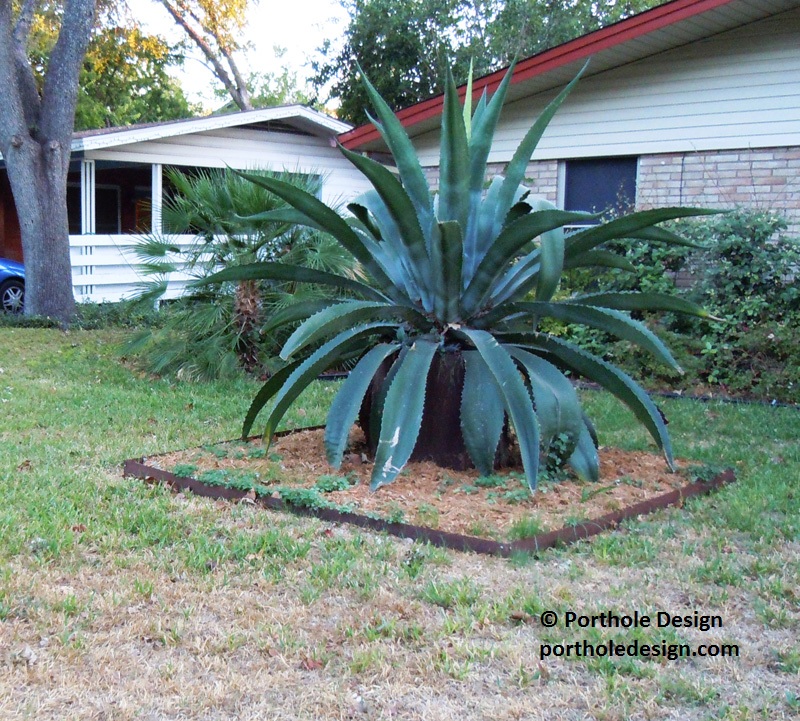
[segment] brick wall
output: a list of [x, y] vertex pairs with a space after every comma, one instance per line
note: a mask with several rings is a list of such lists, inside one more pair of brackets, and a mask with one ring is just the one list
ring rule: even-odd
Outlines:
[[[707, 207], [724, 209], [739, 206], [782, 213], [788, 220], [790, 233], [800, 235], [800, 148], [774, 148], [768, 149], [649, 155], [640, 157], [637, 182], [637, 207], [641, 209], [678, 205]], [[531, 162], [526, 169], [525, 185], [531, 187], [534, 193], [556, 203], [558, 196], [558, 160]], [[438, 182], [438, 168], [425, 168], [425, 174], [434, 188]], [[493, 164], [487, 168], [487, 178], [503, 172], [504, 164]]]
[[[543, 197], [551, 202], [556, 203], [558, 196], [558, 161], [550, 161], [532, 162], [527, 166], [523, 184], [531, 189], [535, 195]], [[428, 167], [423, 170], [429, 183], [433, 189], [438, 187], [439, 172], [438, 167]], [[486, 176], [487, 181], [497, 175], [503, 175], [505, 163], [488, 164]]]
[[673, 205], [685, 205], [718, 208], [729, 208], [738, 206], [783, 213], [788, 219], [791, 233], [800, 233], [800, 148], [774, 148], [765, 149], [642, 156], [639, 161], [637, 188], [637, 205], [642, 208]]

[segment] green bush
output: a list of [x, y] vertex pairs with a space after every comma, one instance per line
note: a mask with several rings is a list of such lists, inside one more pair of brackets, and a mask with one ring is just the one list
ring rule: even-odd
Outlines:
[[[291, 225], [263, 214], [285, 208], [285, 203], [264, 189], [229, 171], [208, 170], [187, 174], [171, 169], [167, 175], [171, 191], [166, 198], [162, 214], [165, 228], [171, 233], [196, 235], [190, 248], [176, 246], [171, 235], [144, 237], [136, 248], [146, 275], [152, 279], [143, 288], [140, 298], [142, 305], [153, 305], [166, 291], [168, 276], [180, 268], [199, 279], [218, 269], [266, 260], [352, 274], [355, 264], [351, 255], [325, 233]], [[161, 327], [144, 329], [130, 337], [122, 352], [133, 356], [146, 371], [193, 381], [229, 377], [246, 372], [256, 375], [279, 368], [274, 358], [292, 328], [275, 329], [270, 322], [273, 315], [301, 303], [318, 303], [342, 295], [297, 282], [269, 282], [247, 279], [238, 282], [192, 289], [190, 293], [167, 303]], [[275, 177], [316, 194], [320, 190], [320, 178], [294, 173], [264, 172], [256, 176]]]
[[647, 323], [667, 341], [684, 371], [684, 376], [653, 362], [652, 358], [625, 342], [583, 327], [570, 327], [566, 334], [570, 339], [633, 372], [650, 385], [722, 391], [743, 396], [800, 403], [800, 388], [797, 381], [800, 364], [800, 285], [796, 279], [800, 269], [800, 245], [797, 240], [786, 236], [786, 220], [775, 213], [738, 209], [733, 212], [700, 220], [679, 221], [676, 230], [701, 247], [696, 249], [650, 245], [629, 247], [624, 253], [635, 269], [632, 273], [613, 269], [590, 277], [573, 272], [560, 291], [567, 295], [586, 281], [600, 293], [615, 290], [665, 290], [674, 287], [679, 270], [691, 274], [690, 285], [676, 291], [707, 309], [720, 322], [667, 314], [658, 319], [646, 318]]

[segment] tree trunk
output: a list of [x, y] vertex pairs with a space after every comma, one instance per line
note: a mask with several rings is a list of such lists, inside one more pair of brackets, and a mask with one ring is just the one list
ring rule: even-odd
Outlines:
[[66, 201], [66, 186], [70, 149], [55, 140], [40, 144], [29, 138], [22, 138], [10, 148], [7, 170], [19, 217], [26, 278], [25, 314], [54, 317], [64, 324], [68, 323], [75, 311], [69, 245], [69, 236]]
[[[460, 420], [465, 370], [464, 360], [460, 351], [435, 354], [427, 379], [424, 411], [419, 435], [411, 457], [411, 461], [431, 461], [442, 467], [458, 470], [465, 470], [474, 467], [464, 442]], [[373, 413], [373, 408], [382, 406], [381, 390], [390, 368], [391, 362], [384, 364], [376, 374], [368, 390], [359, 412], [359, 424], [363, 431], [370, 454], [374, 455], [378, 443], [380, 431], [380, 413]], [[508, 465], [510, 453], [510, 436], [506, 425], [501, 436], [495, 459], [495, 468]]]
[[253, 374], [260, 368], [259, 347], [256, 335], [260, 313], [261, 301], [258, 282], [253, 280], [239, 282], [235, 291], [234, 306], [234, 321], [238, 335], [236, 351], [240, 364], [247, 373]]

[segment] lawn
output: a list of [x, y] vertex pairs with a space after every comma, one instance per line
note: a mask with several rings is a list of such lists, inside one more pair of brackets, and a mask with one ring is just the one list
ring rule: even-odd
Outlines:
[[[119, 332], [4, 329], [0, 332], [0, 718], [7, 719], [584, 719], [790, 719], [800, 715], [800, 414], [797, 409], [673, 400], [663, 402], [678, 456], [736, 469], [738, 480], [732, 487], [577, 545], [511, 561], [451, 552], [254, 508], [175, 495], [120, 476], [122, 460], [234, 437], [255, 385], [247, 383], [176, 384], [141, 376], [114, 358]], [[615, 400], [591, 391], [584, 397], [605, 444], [634, 449], [648, 447], [645, 434]], [[738, 656], [681, 658], [565, 657], [564, 644], [599, 647], [611, 641], [662, 648], [738, 647]], [[321, 422], [333, 386], [319, 383], [289, 416], [289, 426]], [[655, 627], [659, 613], [693, 617], [719, 617], [713, 628]], [[649, 628], [602, 628], [602, 614], [632, 615], [637, 612], [654, 620]], [[538, 621], [545, 610], [559, 615], [552, 629]], [[564, 627], [569, 611], [585, 626]]]

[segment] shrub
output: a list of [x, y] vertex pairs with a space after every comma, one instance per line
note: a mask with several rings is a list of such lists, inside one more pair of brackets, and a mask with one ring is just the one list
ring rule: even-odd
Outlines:
[[[144, 272], [153, 279], [143, 287], [138, 300], [144, 306], [151, 305], [165, 294], [168, 276], [180, 268], [199, 279], [219, 269], [268, 259], [287, 264], [298, 264], [341, 273], [354, 273], [353, 257], [329, 236], [313, 229], [302, 228], [268, 217], [268, 212], [285, 207], [285, 203], [268, 191], [229, 171], [208, 170], [187, 174], [172, 169], [166, 174], [172, 190], [165, 201], [162, 214], [165, 228], [171, 233], [196, 235], [190, 248], [175, 245], [172, 235], [146, 237], [136, 245]], [[275, 355], [291, 329], [276, 329], [269, 323], [272, 316], [299, 303], [317, 303], [335, 294], [306, 284], [244, 280], [219, 286], [207, 286], [168, 303], [162, 328], [145, 330], [130, 337], [122, 352], [137, 356], [142, 367], [151, 372], [191, 379], [208, 379], [233, 376], [243, 371], [256, 374], [275, 369]], [[264, 173], [265, 177], [275, 177], [315, 194], [319, 189], [319, 177], [290, 173]]]
[[615, 269], [593, 274], [583, 270], [567, 273], [561, 292], [565, 297], [586, 283], [597, 292], [629, 290], [666, 292], [675, 285], [676, 274], [681, 271], [691, 275], [690, 284], [675, 291], [707, 309], [718, 321], [666, 313], [657, 319], [644, 313], [643, 320], [668, 343], [685, 374], [653, 362], [652, 357], [628, 343], [594, 329], [577, 326], [566, 328], [564, 337], [635, 374], [652, 387], [677, 387], [689, 390], [718, 388], [730, 394], [800, 403], [800, 387], [796, 381], [800, 358], [800, 343], [796, 332], [800, 324], [800, 285], [796, 282], [800, 266], [800, 242], [785, 235], [787, 221], [782, 216], [766, 212], [741, 209], [701, 220], [682, 220], [673, 226], [684, 237], [694, 242], [699, 248], [653, 245], [611, 246], [632, 264], [628, 270]]

